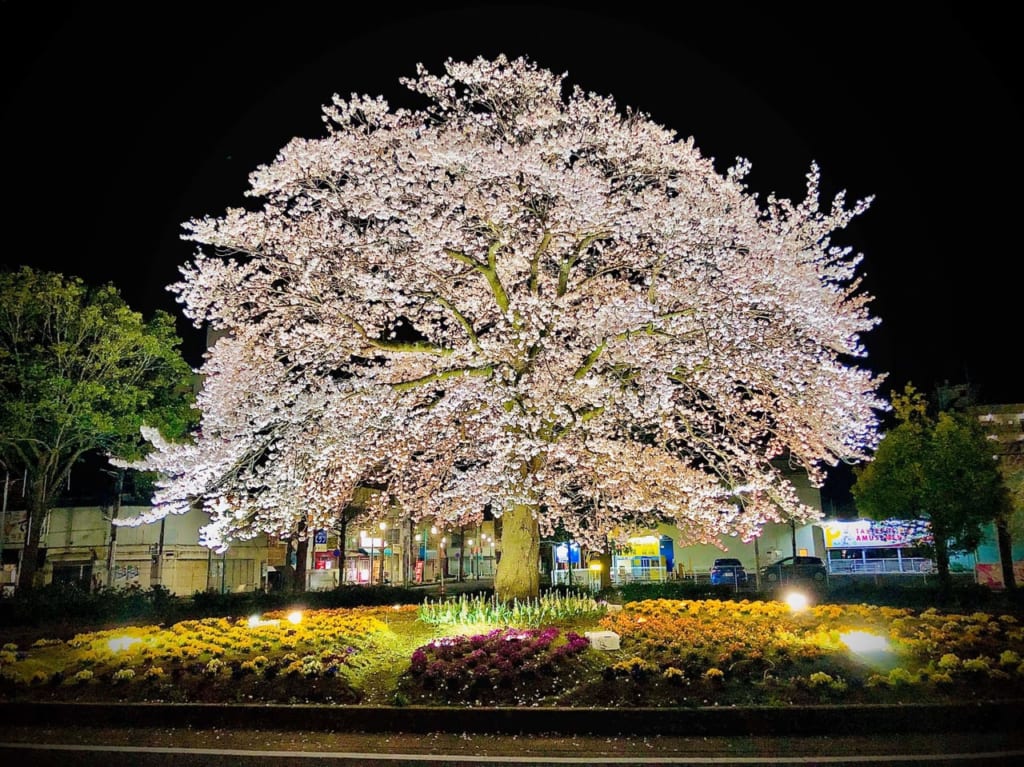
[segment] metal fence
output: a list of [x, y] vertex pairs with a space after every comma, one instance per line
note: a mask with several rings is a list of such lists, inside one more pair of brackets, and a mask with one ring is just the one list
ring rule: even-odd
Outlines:
[[901, 573], [914, 574], [929, 574], [934, 572], [934, 565], [931, 559], [918, 557], [904, 557], [900, 558], [856, 559], [828, 559], [828, 569], [830, 575], [878, 574], [882, 573], [889, 574]]

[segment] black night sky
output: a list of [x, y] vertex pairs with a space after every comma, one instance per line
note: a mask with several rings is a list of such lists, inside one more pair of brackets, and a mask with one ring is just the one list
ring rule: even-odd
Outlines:
[[[167, 288], [193, 249], [179, 238], [182, 221], [242, 204], [249, 171], [271, 160], [290, 138], [323, 136], [320, 108], [336, 93], [381, 94], [399, 106], [406, 97], [398, 78], [413, 74], [417, 61], [438, 72], [446, 58], [525, 54], [547, 69], [568, 73], [569, 81], [643, 111], [696, 144], [723, 171], [740, 155], [754, 163], [747, 183], [760, 196], [800, 197], [811, 160], [820, 163], [826, 197], [846, 188], [849, 199], [875, 195], [873, 207], [839, 238], [865, 254], [864, 283], [883, 325], [866, 338], [869, 368], [889, 374], [883, 393], [911, 382], [929, 392], [944, 381], [973, 384], [980, 403], [1024, 402], [1024, 383], [1019, 376], [1022, 276], [1016, 187], [1021, 179], [1021, 98], [1019, 77], [1010, 65], [1016, 25], [996, 11], [954, 10], [946, 3], [921, 4], [913, 11], [896, 4], [808, 5], [728, 3], [713, 12], [698, 4], [621, 3], [615, 10], [597, 10], [597, 3], [381, 5], [353, 12], [347, 3], [160, 3], [137, 6], [75, 3], [63, 11], [50, 5], [0, 0], [0, 132], [4, 147], [3, 266], [29, 265], [80, 276], [90, 283], [114, 282], [132, 307], [146, 314], [159, 307], [181, 316]], [[180, 318], [187, 356], [198, 365], [203, 339]]]

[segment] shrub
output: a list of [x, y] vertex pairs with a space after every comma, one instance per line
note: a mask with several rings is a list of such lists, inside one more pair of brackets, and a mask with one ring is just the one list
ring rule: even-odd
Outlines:
[[607, 593], [603, 592], [598, 595], [621, 602], [631, 602], [657, 599], [688, 600], [748, 598], [751, 595], [741, 592], [737, 593], [735, 587], [727, 585], [714, 585], [685, 580], [677, 580], [652, 583], [631, 583], [620, 586]]

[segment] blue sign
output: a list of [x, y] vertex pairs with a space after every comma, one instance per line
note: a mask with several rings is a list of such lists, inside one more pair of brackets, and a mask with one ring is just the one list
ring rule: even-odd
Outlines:
[[558, 543], [555, 549], [556, 561], [559, 563], [567, 563], [575, 565], [579, 565], [581, 561], [581, 554], [579, 544], [575, 542], [568, 543]]
[[317, 544], [326, 544], [328, 536], [326, 530], [318, 530], [315, 532], [314, 543]]

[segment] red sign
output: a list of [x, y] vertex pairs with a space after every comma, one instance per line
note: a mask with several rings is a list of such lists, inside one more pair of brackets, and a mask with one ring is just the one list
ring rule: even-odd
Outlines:
[[424, 564], [423, 560], [419, 560], [415, 563], [414, 576], [414, 582], [419, 583], [423, 582], [423, 574]]
[[[998, 590], [1005, 588], [1002, 572], [1002, 566], [998, 563], [977, 563], [976, 569], [977, 582], [990, 588]], [[1014, 579], [1017, 584], [1024, 583], [1024, 561], [1016, 561], [1013, 563]]]

